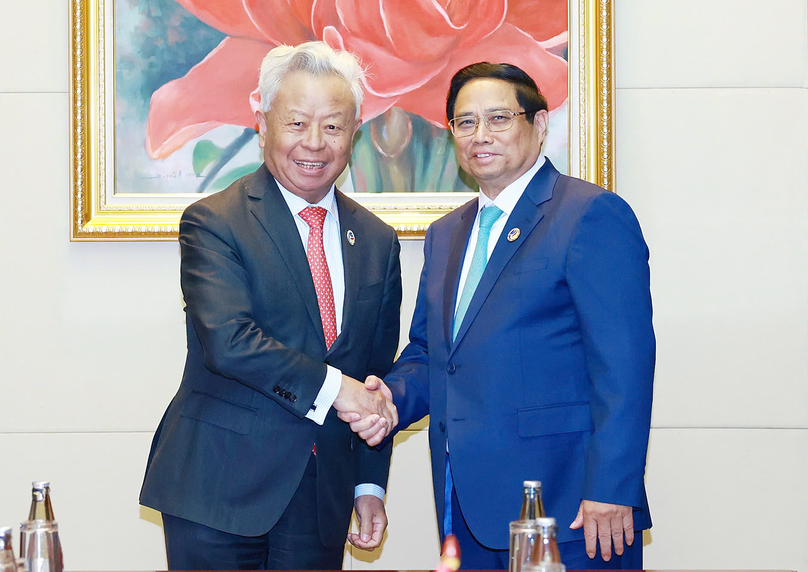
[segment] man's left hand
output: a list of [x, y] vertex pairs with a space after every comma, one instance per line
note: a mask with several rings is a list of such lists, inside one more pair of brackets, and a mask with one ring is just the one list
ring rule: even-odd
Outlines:
[[578, 513], [570, 528], [575, 529], [584, 528], [584, 532], [586, 551], [590, 559], [595, 557], [597, 549], [597, 542], [600, 541], [601, 553], [604, 561], [610, 561], [612, 553], [612, 542], [614, 546], [614, 553], [619, 556], [623, 554], [624, 540], [629, 547], [634, 542], [633, 516], [632, 507], [628, 506], [604, 503], [587, 500], [582, 500]]
[[383, 500], [373, 495], [361, 495], [355, 499], [354, 507], [359, 525], [359, 533], [348, 533], [348, 541], [354, 546], [364, 550], [371, 551], [380, 545], [388, 522]]

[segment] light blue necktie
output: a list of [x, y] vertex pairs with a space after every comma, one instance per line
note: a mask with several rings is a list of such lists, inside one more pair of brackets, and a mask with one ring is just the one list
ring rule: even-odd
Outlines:
[[[482, 276], [488, 260], [488, 245], [491, 227], [504, 211], [492, 204], [481, 210], [479, 215], [480, 219], [477, 241], [472, 259], [455, 316], [453, 328], [453, 340], [455, 339], [474, 293]], [[452, 501], [453, 481], [451, 473], [448, 446], [447, 442], [447, 450], [445, 470], [444, 501], [444, 535], [452, 534], [453, 528]]]
[[480, 220], [477, 241], [472, 260], [455, 316], [453, 330], [453, 340], [455, 339], [474, 293], [482, 276], [488, 261], [488, 244], [492, 225], [504, 212], [495, 205], [491, 204], [480, 211]]

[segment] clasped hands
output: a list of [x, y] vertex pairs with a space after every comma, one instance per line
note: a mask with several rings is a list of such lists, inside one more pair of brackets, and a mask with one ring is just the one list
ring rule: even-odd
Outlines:
[[352, 430], [370, 446], [376, 446], [395, 428], [398, 422], [397, 410], [392, 401], [392, 394], [382, 380], [375, 376], [368, 376], [364, 384], [348, 376], [343, 375], [341, 388], [333, 405], [336, 410], [339, 418], [349, 424]]

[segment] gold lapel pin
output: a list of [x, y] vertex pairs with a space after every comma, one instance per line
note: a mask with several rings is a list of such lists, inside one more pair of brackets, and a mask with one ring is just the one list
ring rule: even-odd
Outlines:
[[515, 241], [519, 238], [520, 234], [520, 229], [518, 228], [514, 228], [509, 231], [509, 232], [507, 236], [507, 240], [510, 242], [514, 242]]
[[355, 235], [353, 231], [349, 229], [346, 234], [349, 244], [353, 246], [355, 244], [356, 240]]

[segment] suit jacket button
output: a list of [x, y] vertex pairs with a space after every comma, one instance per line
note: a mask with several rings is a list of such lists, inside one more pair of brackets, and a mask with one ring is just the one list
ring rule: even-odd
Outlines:
[[445, 432], [445, 425], [443, 421], [439, 422], [439, 428], [441, 432]]
[[291, 402], [295, 402], [297, 398], [295, 394], [293, 394], [290, 396], [290, 400]]
[[446, 371], [450, 374], [451, 374], [455, 373], [456, 369], [456, 367], [453, 363], [449, 363], [446, 368]]
[[281, 390], [280, 386], [276, 385], [273, 389], [273, 392], [277, 394], [281, 394]]

